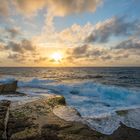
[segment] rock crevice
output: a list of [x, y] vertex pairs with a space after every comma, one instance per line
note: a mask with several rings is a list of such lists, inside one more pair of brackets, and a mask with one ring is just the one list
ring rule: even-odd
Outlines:
[[2, 100], [0, 103], [0, 132], [1, 136], [0, 134], [0, 139], [5, 140], [7, 140], [7, 127], [9, 116], [9, 112], [10, 104], [11, 102], [6, 100]]

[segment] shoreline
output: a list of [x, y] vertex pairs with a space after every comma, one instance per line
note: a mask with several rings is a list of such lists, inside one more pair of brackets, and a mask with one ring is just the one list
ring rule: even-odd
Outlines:
[[[0, 101], [0, 139], [3, 140], [61, 140], [85, 140], [85, 138], [89, 140], [116, 140], [120, 139], [127, 138], [127, 140], [139, 140], [140, 134], [140, 130], [124, 125], [124, 123], [120, 121], [118, 127], [110, 134], [102, 134], [99, 130], [94, 128], [90, 126], [90, 122], [84, 119], [76, 109], [69, 106], [67, 104], [64, 96], [53, 94], [37, 95], [32, 96], [25, 93], [21, 93], [16, 91], [17, 87], [17, 81], [13, 81], [9, 83], [5, 83], [0, 85], [0, 94], [3, 98]], [[128, 114], [128, 110], [120, 110], [116, 113], [122, 117]], [[103, 119], [97, 119], [97, 121], [101, 123]], [[105, 121], [111, 121], [107, 119], [109, 118], [105, 118]], [[133, 119], [130, 115], [129, 119]], [[139, 126], [139, 121], [138, 124]]]
[[[90, 128], [85, 124], [82, 123], [81, 119], [82, 119], [79, 113], [77, 110], [68, 106], [67, 105], [63, 96], [56, 95], [52, 95], [43, 98], [39, 98], [33, 101], [26, 102], [23, 104], [16, 106], [13, 107], [11, 101], [9, 107], [10, 107], [8, 115], [9, 120], [7, 122], [7, 128], [6, 128], [8, 140], [25, 140], [29, 139], [34, 140], [40, 139], [59, 140], [85, 140], [83, 139], [87, 138], [90, 140], [97, 139], [97, 140], [101, 139], [106, 140], [115, 140], [120, 139], [126, 136], [128, 140], [138, 140], [140, 136], [140, 130], [139, 130], [125, 126], [124, 124], [120, 124], [120, 127], [110, 135], [106, 135], [96, 131]], [[62, 118], [62, 114], [66, 117]], [[27, 122], [27, 124], [23, 124], [23, 122]], [[62, 112], [61, 108], [65, 109]], [[69, 116], [70, 115], [73, 117], [69, 118]], [[10, 102], [5, 100], [4, 102]], [[1, 101], [0, 101], [1, 104], [3, 102]], [[64, 111], [66, 114], [64, 115]]]

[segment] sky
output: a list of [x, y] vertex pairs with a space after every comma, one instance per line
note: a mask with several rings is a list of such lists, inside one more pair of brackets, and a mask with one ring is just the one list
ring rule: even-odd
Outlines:
[[140, 0], [0, 0], [0, 66], [3, 67], [7, 66], [10, 67], [73, 67], [87, 66], [92, 67], [103, 66], [140, 66]]

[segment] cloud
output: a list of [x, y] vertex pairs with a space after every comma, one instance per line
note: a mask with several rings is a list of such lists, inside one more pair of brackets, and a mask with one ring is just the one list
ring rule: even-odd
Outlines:
[[[93, 64], [91, 63], [96, 60], [96, 63], [103, 64], [106, 62], [111, 64], [111, 63], [116, 61], [117, 62], [113, 64], [119, 64], [123, 62], [124, 61], [128, 61], [133, 57], [138, 57], [138, 53], [130, 50], [125, 49], [121, 50], [116, 48], [114, 48], [120, 44], [118, 44], [114, 47], [111, 45], [107, 42], [111, 37], [112, 36], [119, 37], [124, 35], [125, 39], [135, 34], [136, 28], [137, 30], [137, 25], [133, 22], [126, 21], [125, 19], [117, 17], [113, 17], [113, 18], [107, 20], [103, 22], [98, 23], [94, 25], [90, 23], [88, 23], [85, 25], [81, 25], [75, 24], [70, 27], [63, 30], [59, 32], [56, 32], [51, 36], [47, 34], [43, 34], [44, 38], [47, 43], [42, 44], [42, 46], [48, 46], [53, 48], [53, 46], [57, 47], [61, 46], [62, 48], [67, 49], [66, 56], [63, 61], [63, 62], [67, 62], [79, 66], [82, 61], [83, 65]], [[93, 44], [90, 42], [85, 42], [85, 38], [87, 38], [89, 34], [89, 33], [98, 32], [102, 35], [100, 37], [99, 34], [96, 34], [97, 38], [97, 40], [95, 40], [98, 44]], [[108, 43], [107, 44], [101, 44], [99, 43], [106, 42]], [[134, 61], [138, 58], [133, 58], [133, 62]], [[104, 36], [107, 37], [105, 40], [103, 38]], [[35, 41], [38, 39], [34, 39]], [[43, 42], [41, 39], [41, 43]], [[50, 62], [46, 60], [48, 63]], [[135, 42], [134, 39], [133, 42]], [[116, 39], [115, 42], [116, 44]]]
[[101, 56], [102, 59], [106, 61], [107, 60], [111, 60], [112, 58], [112, 56], [108, 54], [109, 55]]
[[23, 39], [22, 41], [18, 43], [18, 42], [11, 41], [7, 44], [9, 45], [6, 45], [5, 49], [10, 50], [12, 50], [14, 52], [23, 53], [27, 51], [35, 51], [36, 48], [37, 47], [33, 45], [32, 42], [26, 39]]
[[8, 32], [11, 38], [15, 38], [16, 36], [20, 34], [20, 29], [18, 28], [6, 28], [5, 31]]
[[13, 0], [13, 3], [17, 9], [17, 10], [23, 14], [28, 16], [38, 11], [38, 10], [43, 8], [46, 4], [46, 0]]
[[32, 41], [25, 39], [24, 39], [19, 42], [9, 41], [7, 45], [0, 44], [0, 50], [3, 51], [7, 51], [8, 55], [7, 58], [19, 63], [23, 63], [23, 64], [27, 62], [27, 63], [31, 62], [32, 63], [39, 63], [47, 61], [48, 58], [41, 55], [38, 51], [38, 47], [33, 44]]
[[4, 42], [6, 43], [10, 40], [12, 40], [12, 43], [14, 39], [15, 40], [19, 38], [22, 38], [23, 36], [23, 34], [19, 27], [15, 27], [9, 28], [11, 27], [6, 27], [4, 28], [0, 28], [0, 42], [1, 42], [5, 43]]
[[44, 9], [44, 12], [46, 9], [46, 16], [45, 14], [46, 21], [45, 19], [45, 24], [42, 30], [42, 34], [46, 34], [52, 39], [56, 38], [55, 37], [55, 30], [53, 21], [54, 17], [59, 16], [64, 16], [73, 14], [77, 14], [87, 12], [95, 12], [97, 7], [102, 3], [102, 0], [14, 0], [14, 4], [16, 8], [18, 11], [26, 16], [30, 16], [36, 14], [39, 10]]
[[0, 16], [8, 16], [9, 9], [9, 5], [7, 4], [9, 4], [8, 1], [9, 0], [1, 0], [0, 3]]
[[137, 25], [135, 21], [131, 22], [125, 20], [125, 17], [114, 17], [112, 18], [107, 20], [103, 22], [97, 23], [94, 28], [90, 33], [85, 39], [85, 42], [89, 43], [94, 42], [98, 42], [102, 43], [107, 42], [110, 38], [110, 37], [114, 36], [118, 37], [119, 36], [126, 36], [131, 35], [135, 30], [136, 32]]
[[131, 36], [135, 34], [139, 29], [138, 25], [139, 21], [134, 22], [136, 21], [131, 22], [126, 20], [125, 18], [119, 17], [113, 17], [111, 18], [106, 20], [102, 22], [100, 22], [94, 25], [95, 24], [88, 23], [84, 25], [74, 24], [70, 27], [62, 30], [63, 31], [57, 32], [55, 31], [50, 34], [49, 34], [47, 29], [47, 32], [43, 32], [43, 34], [37, 38], [40, 38], [40, 40], [44, 38], [44, 42], [47, 38], [47, 41], [51, 43], [54, 42], [58, 43], [59, 42], [63, 43], [67, 46], [72, 46], [84, 44], [87, 44], [95, 42], [100, 44], [101, 43], [107, 43], [109, 42], [111, 37], [113, 36], [116, 39], [120, 37], [124, 37], [126, 38]]
[[140, 40], [135, 38], [132, 38], [125, 41], [122, 41], [122, 42], [113, 47], [104, 47], [101, 45], [98, 46], [98, 47], [92, 44], [87, 44], [80, 46], [75, 47], [73, 48], [69, 48], [67, 52], [68, 56], [67, 57], [67, 61], [76, 65], [80, 65], [81, 63], [87, 65], [85, 64], [89, 64], [89, 65], [95, 62], [95, 61], [99, 63], [104, 63], [102, 64], [108, 63], [119, 64], [129, 62], [129, 61], [133, 63], [137, 60], [140, 55]]
[[9, 59], [13, 60], [17, 62], [21, 62], [19, 63], [24, 62], [25, 58], [25, 56], [21, 54], [15, 53], [13, 54], [9, 53], [8, 58]]
[[40, 62], [48, 60], [48, 59], [49, 58], [40, 56], [33, 61], [39, 63], [40, 63]]
[[0, 50], [4, 50], [5, 47], [4, 44], [0, 43]]
[[76, 13], [89, 12], [94, 12], [99, 4], [101, 3], [101, 0], [49, 0], [49, 5], [48, 3], [50, 11], [56, 16], [64, 16], [70, 14]]
[[104, 49], [101, 47], [97, 47], [90, 45], [87, 44], [73, 48], [71, 49], [73, 50], [68, 50], [69, 57], [68, 58], [70, 59], [75, 58], [73, 59], [77, 59], [86, 58], [84, 59], [90, 58], [94, 58], [92, 59], [98, 58], [103, 55], [106, 54], [106, 49]]
[[115, 56], [114, 55], [114, 60], [119, 60], [126, 59], [131, 55], [128, 53], [121, 53], [123, 54], [119, 54]]
[[110, 49], [105, 48], [101, 46], [95, 46], [91, 44], [89, 45], [90, 44], [85, 44], [85, 45], [74, 47], [76, 48], [69, 48], [67, 52], [67, 56], [65, 61], [70, 64], [72, 65], [81, 66], [90, 66], [97, 65], [103, 63], [108, 62], [112, 60], [112, 56], [110, 54]]
[[134, 58], [133, 57], [134, 61], [136, 58], [139, 59], [136, 57], [140, 56], [140, 40], [138, 38], [134, 38], [132, 37], [128, 39], [119, 43], [110, 49], [110, 53], [113, 57], [114, 60], [117, 60], [128, 59], [128, 58], [133, 56]]
[[88, 45], [82, 45], [84, 46], [74, 48], [72, 54], [75, 56], [83, 55], [84, 53], [84, 56], [87, 52], [89, 47]]
[[123, 49], [127, 50], [131, 49], [132, 51], [132, 49], [136, 50], [140, 50], [140, 40], [136, 38], [133, 38], [123, 41], [117, 45], [116, 44], [115, 49]]
[[13, 53], [9, 53], [8, 58], [9, 59], [13, 60], [19, 63], [25, 63], [29, 61], [33, 63], [40, 63], [45, 61], [49, 58], [46, 57], [43, 57], [39, 55], [34, 55], [34, 57], [31, 56], [31, 54], [25, 54]]
[[86, 38], [88, 33], [92, 31], [91, 30], [95, 27], [90, 23], [88, 23], [83, 26], [76, 24], [74, 24], [70, 27], [65, 29], [58, 33], [58, 35], [57, 35], [60, 41], [64, 42], [73, 43], [84, 42], [85, 38]]
[[89, 12], [94, 12], [99, 4], [101, 3], [101, 0], [38, 0], [14, 0], [14, 3], [16, 7], [18, 10], [19, 11], [26, 15], [28, 15], [36, 12], [40, 9], [45, 8], [55, 16], [64, 16], [70, 14], [76, 13]]

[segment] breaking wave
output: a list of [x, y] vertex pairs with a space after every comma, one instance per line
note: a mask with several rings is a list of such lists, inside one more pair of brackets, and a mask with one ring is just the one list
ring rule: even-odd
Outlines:
[[140, 90], [133, 90], [126, 88], [107, 85], [105, 85], [97, 83], [91, 81], [87, 82], [71, 83], [63, 83], [58, 81], [52, 80], [37, 79], [33, 79], [29, 81], [19, 81], [18, 86], [19, 86], [19, 90], [24, 91], [27, 93], [35, 92], [33, 93], [37, 94], [46, 93], [46, 89], [51, 95], [53, 93], [63, 95], [66, 99], [67, 103], [71, 106], [75, 108], [79, 111], [83, 118], [83, 122], [85, 122], [93, 129], [95, 129], [100, 132], [106, 134], [110, 134], [114, 132], [120, 125], [121, 122], [129, 127], [135, 128], [140, 130], [140, 97]]

